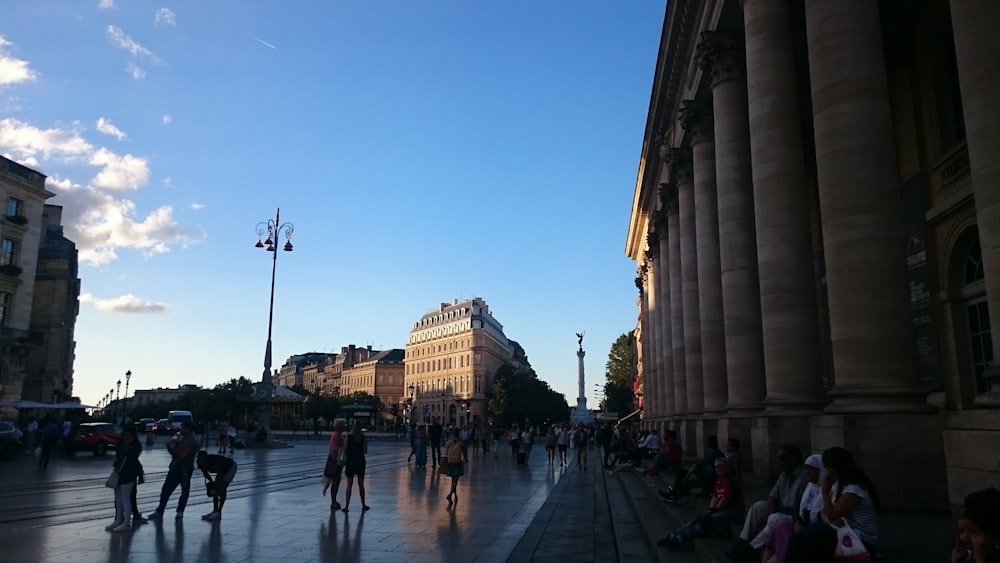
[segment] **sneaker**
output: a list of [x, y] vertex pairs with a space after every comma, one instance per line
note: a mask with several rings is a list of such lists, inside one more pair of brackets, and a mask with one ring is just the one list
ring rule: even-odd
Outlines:
[[221, 514], [218, 512], [212, 512], [204, 518], [207, 521], [215, 521], [221, 519]]
[[123, 523], [115, 527], [110, 530], [112, 532], [124, 532], [132, 530], [132, 525], [129, 523]]
[[161, 519], [163, 515], [164, 514], [160, 511], [155, 511], [151, 513], [150, 513], [146, 520], [154, 520]]
[[210, 518], [215, 512], [213, 511], [214, 512], [207, 513], [201, 516], [201, 519], [204, 520], [209, 520]]
[[111, 531], [115, 528], [121, 524], [122, 523], [116, 521], [104, 527], [105, 531]]

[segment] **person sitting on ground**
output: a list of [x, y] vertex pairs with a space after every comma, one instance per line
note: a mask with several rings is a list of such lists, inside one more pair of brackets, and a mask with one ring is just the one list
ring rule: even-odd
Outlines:
[[662, 445], [657, 430], [652, 429], [640, 443], [638, 446], [643, 460], [652, 460], [662, 449]]
[[679, 470], [676, 477], [675, 484], [672, 488], [666, 491], [660, 490], [659, 494], [664, 501], [673, 503], [687, 496], [693, 488], [700, 486], [706, 488], [711, 487], [714, 478], [713, 465], [715, 460], [725, 457], [718, 446], [718, 439], [715, 435], [707, 437], [706, 442], [707, 453], [701, 458], [687, 471]]
[[966, 495], [964, 502], [965, 512], [959, 520], [951, 562], [956, 563], [1000, 563], [1000, 492], [994, 487]]
[[878, 536], [878, 527], [875, 509], [878, 505], [878, 495], [873, 482], [855, 462], [852, 455], [844, 448], [834, 447], [826, 450], [821, 457], [827, 474], [821, 482], [822, 501], [821, 522], [813, 522], [789, 539], [785, 563], [811, 563], [828, 561], [833, 557], [837, 542], [837, 528], [845, 523], [858, 535], [869, 554], [877, 552]]
[[742, 476], [743, 470], [742, 453], [740, 450], [741, 445], [739, 440], [735, 438], [729, 438], [726, 442], [725, 456], [732, 466], [733, 478], [742, 486], [743, 481]]
[[[221, 519], [221, 513], [227, 497], [227, 490], [235, 475], [237, 468], [236, 462], [230, 457], [214, 454], [208, 454], [205, 450], [198, 451], [196, 460], [197, 466], [202, 472], [209, 486], [214, 486], [213, 511], [202, 516], [202, 520], [212, 521]], [[211, 477], [213, 472], [217, 477]]]
[[797, 514], [790, 516], [780, 512], [769, 515], [765, 528], [750, 542], [755, 549], [765, 545], [761, 560], [765, 563], [784, 563], [790, 537], [795, 533], [801, 532], [806, 526], [815, 522], [820, 522], [823, 505], [820, 483], [825, 476], [821, 455], [815, 454], [809, 456], [803, 464], [808, 482], [802, 494]]
[[714, 470], [717, 476], [714, 483], [712, 496], [709, 503], [708, 512], [670, 533], [657, 543], [672, 549], [677, 549], [692, 538], [704, 535], [714, 529], [721, 529], [730, 524], [737, 524], [743, 520], [745, 510], [742, 489], [731, 476], [731, 466], [725, 458], [717, 458], [714, 462]]
[[733, 548], [726, 552], [727, 557], [739, 561], [759, 560], [758, 553], [766, 541], [766, 537], [757, 542], [758, 536], [767, 524], [769, 516], [773, 514], [784, 514], [791, 520], [800, 504], [800, 499], [808, 482], [805, 468], [802, 463], [801, 450], [795, 444], [785, 444], [779, 449], [777, 458], [780, 473], [766, 500], [757, 501], [749, 508], [743, 528]]

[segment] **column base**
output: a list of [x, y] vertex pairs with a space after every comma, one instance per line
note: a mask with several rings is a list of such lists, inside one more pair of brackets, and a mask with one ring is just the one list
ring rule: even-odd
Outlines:
[[949, 501], [952, 509], [956, 514], [963, 511], [964, 498], [970, 493], [1000, 484], [1000, 468], [994, 455], [984, 455], [984, 452], [1000, 452], [1000, 411], [983, 409], [953, 413], [948, 417], [947, 428], [943, 434]]
[[839, 386], [829, 393], [832, 403], [824, 409], [824, 413], [833, 415], [840, 414], [932, 414], [938, 410], [926, 401], [927, 391], [919, 387], [905, 386], [881, 387], [851, 387]]
[[[821, 452], [830, 447], [838, 446], [846, 448], [874, 482], [884, 508], [922, 510], [941, 510], [947, 506], [948, 490], [946, 475], [944, 440], [940, 439], [945, 427], [945, 416], [930, 414], [854, 414], [832, 415], [826, 414], [813, 417], [811, 421], [811, 435], [813, 450]], [[974, 457], [981, 457], [984, 445], [977, 442]], [[905, 448], [899, 446], [901, 440], [905, 441]]]
[[794, 444], [800, 448], [804, 457], [811, 453], [810, 419], [812, 415], [780, 416], [771, 415], [753, 418], [751, 422], [751, 449], [753, 458], [754, 476], [773, 484], [780, 473], [776, 455], [784, 444]]
[[696, 427], [697, 419], [690, 418], [686, 418], [679, 421], [678, 436], [681, 442], [682, 452], [684, 458], [696, 459], [699, 451]]
[[[695, 422], [695, 428], [696, 440], [693, 446], [697, 447], [698, 457], [702, 457], [707, 453], [706, 444], [707, 437], [712, 436], [718, 436], [718, 418], [699, 418]], [[724, 447], [720, 440], [720, 449]]]
[[742, 457], [743, 472], [753, 472], [753, 464], [751, 429], [752, 430], [752, 417], [733, 417], [725, 418], [718, 420], [718, 435], [721, 447], [725, 450], [725, 445], [729, 439], [737, 439], [740, 444], [740, 450]]

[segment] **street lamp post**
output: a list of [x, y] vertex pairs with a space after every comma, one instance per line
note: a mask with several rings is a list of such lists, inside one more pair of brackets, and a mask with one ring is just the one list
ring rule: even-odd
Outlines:
[[[280, 235], [287, 239], [282, 249], [289, 252], [294, 250], [290, 240], [294, 232], [293, 223], [280, 223], [280, 208], [277, 208], [275, 219], [257, 223], [258, 240], [254, 247], [263, 248], [272, 254], [272, 271], [270, 293], [268, 329], [263, 371], [261, 384], [257, 385], [256, 396], [258, 403], [258, 425], [265, 431], [269, 430], [271, 410], [273, 385], [271, 372], [272, 352], [272, 335], [277, 253]], [[266, 235], [265, 241], [259, 240]]]
[[118, 412], [121, 406], [120, 401], [120, 397], [119, 393], [121, 386], [121, 380], [119, 379], [116, 384], [115, 401], [115, 419], [117, 419]]
[[407, 421], [412, 423], [412, 414], [414, 398], [415, 391], [415, 387], [412, 383], [407, 386], [408, 398]]
[[449, 421], [446, 417], [446, 397], [447, 397], [445, 393], [441, 393], [442, 408], [441, 421], [442, 427]]
[[126, 415], [128, 411], [127, 410], [128, 392], [129, 384], [132, 373], [129, 369], [125, 375], [126, 386], [126, 390], [124, 398], [125, 403], [124, 404], [122, 416], [122, 420], [121, 424], [124, 424]]

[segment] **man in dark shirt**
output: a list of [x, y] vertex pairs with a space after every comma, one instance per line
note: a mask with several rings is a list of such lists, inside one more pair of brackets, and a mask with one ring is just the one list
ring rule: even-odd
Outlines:
[[[214, 486], [213, 507], [213, 512], [203, 515], [201, 519], [209, 521], [221, 519], [221, 514], [227, 495], [227, 490], [236, 473], [237, 465], [233, 459], [221, 455], [209, 454], [203, 450], [197, 453], [197, 466], [202, 472], [210, 489]], [[213, 480], [212, 473], [216, 475]]]
[[719, 449], [718, 438], [710, 435], [706, 440], [706, 455], [701, 458], [687, 471], [679, 470], [674, 487], [667, 491], [658, 491], [664, 501], [672, 503], [688, 495], [691, 489], [698, 486], [706, 488], [711, 487], [714, 481], [714, 463], [716, 459], [725, 458], [725, 454]]
[[195, 456], [199, 449], [199, 444], [192, 434], [193, 426], [191, 422], [182, 422], [179, 435], [176, 439], [168, 440], [167, 449], [172, 458], [168, 470], [166, 478], [162, 487], [160, 500], [156, 510], [149, 515], [149, 519], [161, 519], [170, 497], [179, 484], [181, 488], [181, 493], [177, 507], [176, 518], [182, 518], [189, 497], [191, 476], [195, 461]]
[[431, 450], [432, 467], [436, 467], [441, 454], [441, 443], [443, 431], [443, 428], [439, 422], [435, 420], [429, 427], [428, 434]]

